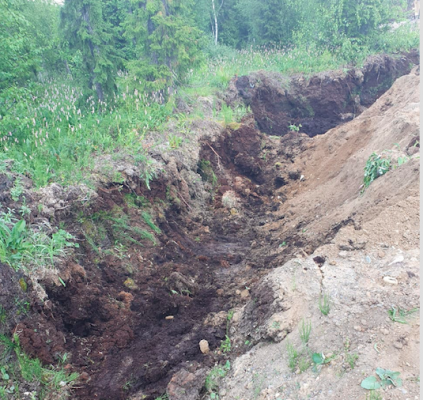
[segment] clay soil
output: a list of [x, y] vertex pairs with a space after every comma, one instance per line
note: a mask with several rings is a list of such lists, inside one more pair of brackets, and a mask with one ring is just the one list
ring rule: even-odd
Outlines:
[[[175, 150], [166, 156], [155, 156], [165, 172], [147, 188], [140, 182], [130, 186], [113, 182], [98, 188], [95, 199], [84, 207], [76, 203], [54, 215], [54, 223], [63, 223], [82, 245], [59, 271], [65, 286], [56, 279], [47, 277], [40, 281], [47, 295], [43, 300], [29, 289], [25, 299], [31, 303], [31, 311], [10, 322], [10, 331], [18, 332], [23, 349], [46, 364], [55, 363], [64, 352], [70, 355], [67, 369], [81, 373], [70, 398], [82, 400], [155, 399], [167, 390], [171, 400], [208, 398], [203, 381], [212, 367], [229, 359], [233, 367], [221, 385], [220, 399], [306, 399], [366, 398], [358, 383], [378, 366], [402, 372], [404, 387], [387, 390], [384, 399], [411, 399], [418, 395], [418, 317], [402, 325], [389, 320], [387, 311], [394, 305], [408, 310], [418, 305], [419, 209], [419, 121], [418, 68], [410, 73], [398, 79], [391, 88], [372, 90], [374, 104], [360, 102], [360, 116], [349, 116], [350, 122], [332, 119], [328, 127], [337, 126], [319, 137], [328, 126], [320, 122], [313, 132], [288, 132], [284, 129], [270, 134], [260, 125], [261, 111], [245, 118], [242, 123], [219, 129], [213, 121], [199, 123], [198, 142], [193, 150]], [[312, 322], [310, 348], [338, 355], [317, 374], [310, 369], [303, 373], [288, 368], [285, 349], [287, 338], [298, 345], [298, 325], [304, 317]], [[409, 161], [376, 180], [362, 193], [363, 168], [371, 152], [389, 150], [394, 164], [399, 157], [409, 157]], [[124, 220], [127, 227], [148, 228], [141, 215], [147, 209], [159, 229], [154, 242], [131, 237], [131, 230], [116, 226], [116, 219]], [[328, 317], [321, 316], [317, 302], [322, 293], [330, 294], [333, 304]], [[359, 354], [356, 369], [347, 369], [345, 342], [348, 338], [348, 351]], [[17, 279], [8, 279], [6, 265], [0, 279], [10, 282], [9, 293], [21, 293]], [[232, 352], [221, 352], [221, 343], [229, 332]], [[10, 312], [15, 306], [0, 289], [1, 301]], [[275, 87], [264, 84], [275, 77], [263, 75], [263, 91], [272, 92]], [[199, 348], [200, 340], [207, 340], [211, 351], [204, 355]], [[234, 96], [242, 99], [243, 89], [233, 80]], [[366, 66], [364, 83], [370, 81], [374, 70]], [[34, 205], [32, 216], [34, 223], [40, 218]], [[391, 79], [409, 72], [409, 59], [402, 72]], [[334, 86], [329, 84], [330, 92], [318, 95], [328, 99]], [[394, 65], [384, 60], [382, 72]], [[347, 80], [360, 75], [357, 71], [347, 74]], [[228, 310], [236, 311], [228, 325]], [[392, 284], [383, 279], [387, 276], [395, 280]], [[189, 378], [181, 380], [181, 370]], [[370, 88], [366, 85], [362, 99]], [[287, 116], [280, 113], [280, 122]]]

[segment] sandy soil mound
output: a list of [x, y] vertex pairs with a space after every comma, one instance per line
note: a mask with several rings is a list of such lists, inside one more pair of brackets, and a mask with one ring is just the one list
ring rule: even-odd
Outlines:
[[[275, 213], [285, 218], [265, 225], [261, 229], [278, 232], [281, 244], [300, 230], [303, 242], [309, 242], [335, 228], [337, 233], [329, 243], [314, 250], [313, 254], [295, 258], [277, 268], [264, 278], [252, 292], [250, 302], [236, 313], [231, 330], [238, 344], [260, 337], [261, 342], [233, 362], [233, 370], [226, 376], [219, 392], [220, 399], [365, 399], [367, 391], [359, 386], [363, 379], [374, 374], [377, 367], [399, 372], [404, 384], [400, 387], [388, 386], [380, 391], [384, 399], [417, 399], [419, 391], [419, 321], [417, 312], [401, 318], [397, 315], [419, 307], [419, 158], [417, 153], [419, 145], [419, 75], [412, 73], [398, 79], [388, 91], [356, 119], [307, 142], [307, 149], [297, 156], [292, 166], [303, 177], [292, 187], [279, 189], [274, 195], [288, 198]], [[380, 153], [387, 149], [394, 165], [398, 157], [409, 156], [411, 160], [377, 179], [362, 193], [363, 168], [372, 152]], [[325, 297], [330, 300], [330, 311], [326, 317], [319, 309], [319, 300]], [[311, 357], [313, 353], [323, 354], [324, 362], [312, 365]], [[309, 324], [311, 331], [307, 344], [300, 337]], [[256, 307], [261, 307], [262, 321], [257, 321]], [[391, 319], [393, 312], [400, 319], [395, 322]], [[291, 346], [291, 369], [289, 363], [289, 342]], [[264, 293], [272, 300], [262, 301]]]

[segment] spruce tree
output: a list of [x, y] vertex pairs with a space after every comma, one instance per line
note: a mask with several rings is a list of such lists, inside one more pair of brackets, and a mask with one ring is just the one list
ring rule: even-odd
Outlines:
[[116, 68], [118, 60], [115, 48], [115, 39], [112, 34], [113, 32], [111, 24], [103, 18], [103, 9], [107, 3], [100, 0], [66, 0], [61, 12], [61, 27], [64, 40], [67, 40], [69, 47], [72, 51], [80, 51], [82, 55], [82, 83], [91, 90], [95, 90], [97, 96], [100, 100], [104, 100], [105, 93], [110, 93], [114, 90], [115, 84]]

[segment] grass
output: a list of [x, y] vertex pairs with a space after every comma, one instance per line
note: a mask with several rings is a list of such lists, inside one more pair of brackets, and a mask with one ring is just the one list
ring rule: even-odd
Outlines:
[[331, 305], [331, 299], [330, 295], [326, 294], [323, 294], [323, 296], [320, 296], [318, 306], [319, 304], [319, 308], [322, 314], [326, 316], [329, 314]]
[[301, 373], [305, 372], [311, 365], [311, 363], [309, 359], [305, 356], [303, 356], [299, 358], [298, 363], [298, 367]]
[[161, 234], [161, 231], [152, 221], [151, 215], [147, 212], [145, 211], [141, 214], [144, 221], [153, 231], [159, 234]]
[[296, 368], [298, 360], [299, 355], [297, 350], [294, 347], [291, 342], [287, 340], [286, 347], [286, 349], [288, 357], [288, 365], [292, 372], [294, 372]]
[[309, 340], [310, 335], [312, 328], [312, 326], [311, 321], [306, 321], [303, 319], [300, 324], [299, 328], [299, 332], [301, 340], [304, 344], [307, 344]]
[[397, 308], [393, 305], [389, 311], [388, 309], [388, 314], [390, 318], [393, 322], [399, 322], [397, 323], [407, 324], [409, 323], [409, 319], [413, 317], [419, 310], [419, 308], [415, 308], [408, 310], [403, 309], [401, 308]]
[[19, 342], [19, 338], [16, 334], [11, 338], [4, 335], [0, 335], [0, 347], [2, 351], [0, 358], [0, 362], [2, 366], [0, 369], [1, 377], [3, 380], [3, 386], [0, 386], [0, 398], [8, 399], [11, 394], [16, 398], [21, 398], [21, 391], [30, 383], [32, 388], [36, 388], [36, 393], [34, 398], [40, 399], [49, 398], [61, 398], [78, 377], [77, 373], [68, 373], [62, 368], [45, 368], [38, 359], [31, 358], [23, 352]]
[[0, 213], [0, 261], [8, 264], [16, 270], [22, 269], [24, 270], [42, 268], [48, 265], [54, 266], [56, 259], [65, 257], [70, 248], [80, 246], [73, 242], [74, 237], [61, 228], [50, 236], [40, 228], [37, 230], [28, 227], [25, 220], [19, 220], [14, 217], [13, 213], [10, 209], [7, 213]]
[[[91, 184], [91, 172], [94, 167], [94, 156], [101, 154], [112, 154], [117, 150], [125, 149], [124, 153], [132, 157], [134, 164], [143, 166], [143, 178], [148, 185], [152, 172], [147, 152], [151, 144], [143, 140], [147, 131], [154, 130], [163, 124], [172, 113], [173, 104], [161, 106], [146, 94], [130, 93], [124, 90], [104, 102], [98, 102], [91, 98], [85, 99], [81, 89], [57, 82], [51, 82], [11, 103], [7, 113], [0, 120], [0, 132], [10, 132], [1, 138], [0, 165], [9, 159], [13, 159], [12, 172], [30, 176], [38, 188], [53, 181], [67, 185], [82, 182]], [[14, 192], [14, 197], [18, 196], [19, 192], [18, 187]]]

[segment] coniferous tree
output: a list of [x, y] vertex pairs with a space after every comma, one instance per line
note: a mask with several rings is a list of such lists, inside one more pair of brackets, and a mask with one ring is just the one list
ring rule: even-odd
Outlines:
[[131, 76], [130, 81], [136, 88], [139, 83], [140, 88], [163, 93], [175, 82], [181, 82], [189, 69], [198, 61], [200, 46], [201, 33], [194, 25], [192, 10], [193, 1], [189, 0], [143, 0], [141, 1], [132, 1], [130, 10], [125, 23], [125, 36], [135, 55], [134, 59], [129, 61], [127, 65]]
[[61, 12], [61, 24], [63, 37], [68, 43], [70, 49], [74, 51], [79, 50], [82, 56], [82, 64], [81, 62], [83, 84], [87, 86], [90, 91], [94, 89], [99, 99], [103, 101], [105, 93], [111, 93], [114, 89], [114, 84], [118, 60], [115, 48], [115, 37], [113, 37], [113, 30], [111, 24], [103, 18], [103, 9], [106, 3], [100, 0], [66, 0]]

